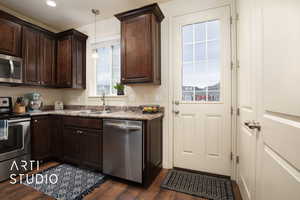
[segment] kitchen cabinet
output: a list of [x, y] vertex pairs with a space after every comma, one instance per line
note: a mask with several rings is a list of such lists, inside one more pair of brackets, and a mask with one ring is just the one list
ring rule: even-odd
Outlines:
[[40, 71], [39, 76], [40, 84], [43, 86], [55, 86], [56, 82], [55, 84], [56, 78], [55, 80], [56, 72], [55, 68], [56, 66], [56, 53], [55, 48], [56, 42], [54, 37], [46, 34], [41, 33], [40, 35], [39, 42], [39, 49], [40, 49], [39, 53], [40, 53], [39, 57]]
[[5, 14], [4, 16], [1, 12], [0, 15], [0, 53], [2, 54], [6, 54], [18, 57], [22, 56], [21, 55], [21, 30], [22, 26], [21, 25], [14, 22], [5, 18]]
[[86, 89], [86, 44], [87, 36], [73, 29], [58, 34], [57, 47], [57, 85], [60, 87], [82, 89]]
[[64, 157], [64, 161], [81, 166], [99, 170], [102, 170], [102, 120], [98, 119], [87, 118], [77, 117], [63, 117], [63, 143], [64, 151], [63, 149]]
[[85, 131], [82, 131], [81, 142], [81, 153], [82, 165], [90, 168], [97, 169], [102, 169], [102, 131], [87, 130], [83, 130]]
[[78, 129], [69, 127], [67, 127], [63, 129], [63, 159], [64, 161], [78, 165], [80, 164], [81, 155], [80, 154], [80, 148], [81, 138], [79, 134], [80, 134]]
[[[31, 131], [32, 139], [31, 143], [32, 147], [32, 159], [37, 160], [47, 160], [51, 158], [58, 161], [65, 162], [77, 165], [81, 167], [102, 171], [103, 163], [103, 134], [108, 134], [103, 132], [103, 120], [98, 118], [67, 116], [55, 116], [38, 116], [32, 117], [32, 124]], [[162, 168], [162, 118], [157, 118], [152, 120], [140, 121], [142, 129], [142, 152], [142, 165], [142, 184], [145, 186], [149, 186], [157, 176]], [[113, 145], [111, 149], [117, 149]], [[118, 142], [125, 142], [123, 139]], [[137, 155], [134, 151], [132, 155]]]
[[161, 28], [160, 24], [164, 17], [164, 16], [157, 4], [152, 4], [144, 7], [115, 15], [121, 22], [121, 82], [124, 84], [145, 83], [156, 84], [161, 84], [161, 34], [160, 32]]
[[62, 125], [62, 117], [60, 116], [49, 116], [49, 120], [51, 121], [51, 126], [49, 127], [51, 134], [50, 138], [51, 140], [50, 150], [51, 152], [51, 157], [56, 160], [61, 161], [63, 160], [63, 144]]
[[34, 117], [32, 118], [31, 129], [31, 155], [33, 160], [46, 160], [51, 157], [50, 156], [50, 148], [51, 136], [52, 132], [51, 129], [51, 121], [49, 117], [45, 116], [40, 116], [38, 117]]
[[18, 84], [20, 87], [25, 85], [58, 88], [67, 88], [86, 89], [86, 45], [87, 35], [73, 29], [68, 30], [60, 33], [54, 33], [38, 26], [27, 22], [5, 12], [0, 10], [0, 54], [7, 54], [23, 58], [23, 83]]
[[55, 38], [29, 27], [23, 27], [23, 58], [24, 66], [23, 64], [24, 76], [24, 83], [31, 85], [51, 86], [55, 86]]
[[23, 65], [24, 79], [24, 83], [29, 84], [35, 85], [39, 85], [40, 83], [40, 77], [39, 72], [40, 74], [39, 62], [40, 58], [39, 47], [39, 39], [40, 39], [39, 35], [40, 33], [34, 29], [33, 29], [29, 27], [23, 27], [23, 45], [22, 43], [23, 49]]

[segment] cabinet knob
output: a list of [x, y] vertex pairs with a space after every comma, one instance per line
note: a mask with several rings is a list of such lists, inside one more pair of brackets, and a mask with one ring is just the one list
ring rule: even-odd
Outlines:
[[34, 119], [34, 123], [37, 123], [39, 121], [35, 120]]

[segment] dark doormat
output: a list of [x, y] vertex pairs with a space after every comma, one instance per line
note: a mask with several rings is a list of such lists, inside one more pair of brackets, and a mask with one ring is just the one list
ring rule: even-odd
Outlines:
[[100, 173], [84, 169], [79, 168], [71, 165], [66, 164], [62, 164], [48, 169], [42, 172], [37, 173], [42, 175], [44, 180], [53, 174], [57, 175], [58, 180], [55, 184], [51, 184], [50, 181], [41, 183], [38, 183], [42, 179], [33, 178], [31, 177], [27, 179], [23, 179], [23, 183], [24, 185], [32, 187], [37, 190], [50, 196], [60, 200], [79, 200], [91, 192], [97, 187], [104, 182], [104, 175]]
[[185, 171], [177, 170], [170, 170], [166, 177], [161, 186], [162, 188], [184, 193], [211, 200], [234, 200], [234, 196], [233, 191], [231, 180], [228, 178], [218, 177], [205, 174], [189, 172]]

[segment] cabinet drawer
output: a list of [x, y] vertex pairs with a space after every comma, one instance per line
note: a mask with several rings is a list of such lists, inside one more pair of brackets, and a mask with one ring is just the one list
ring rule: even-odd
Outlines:
[[100, 119], [87, 118], [79, 117], [64, 117], [63, 120], [64, 126], [81, 127], [81, 128], [96, 129], [102, 129], [102, 120]]

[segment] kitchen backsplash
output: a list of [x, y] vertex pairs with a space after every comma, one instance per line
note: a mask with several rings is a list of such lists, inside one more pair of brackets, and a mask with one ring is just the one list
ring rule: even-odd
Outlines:
[[22, 96], [24, 96], [24, 94], [35, 92], [37, 92], [41, 94], [43, 98], [43, 101], [44, 105], [54, 105], [54, 102], [58, 100], [62, 101], [63, 99], [63, 91], [58, 89], [47, 89], [43, 88], [25, 87], [13, 87], [1, 86], [0, 89], [0, 96], [9, 96], [13, 97], [13, 102], [15, 102], [17, 97]]

